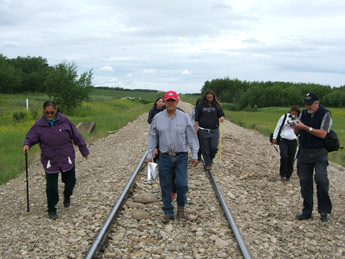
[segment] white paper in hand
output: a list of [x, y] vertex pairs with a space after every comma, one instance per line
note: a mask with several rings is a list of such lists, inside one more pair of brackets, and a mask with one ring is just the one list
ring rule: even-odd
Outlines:
[[155, 181], [157, 173], [156, 171], [157, 163], [151, 162], [149, 162], [148, 165], [148, 170], [147, 181], [151, 181], [151, 176]]

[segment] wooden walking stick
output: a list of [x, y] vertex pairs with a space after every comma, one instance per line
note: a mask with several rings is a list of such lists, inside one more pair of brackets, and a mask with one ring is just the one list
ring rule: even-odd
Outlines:
[[28, 171], [28, 164], [27, 151], [25, 152], [25, 156], [26, 172], [26, 186], [27, 196], [26, 194], [27, 198], [27, 212], [31, 211], [30, 210], [29, 199], [29, 186]]
[[219, 136], [220, 140], [220, 151], [219, 155], [220, 161], [219, 165], [220, 163], [219, 175], [221, 175], [221, 161], [222, 157], [221, 159], [222, 155], [222, 133], [223, 123], [220, 123], [220, 138]]

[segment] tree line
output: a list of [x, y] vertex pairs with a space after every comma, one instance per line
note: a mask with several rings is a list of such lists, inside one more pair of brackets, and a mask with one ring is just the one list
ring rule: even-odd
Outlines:
[[[39, 57], [19, 57], [11, 59], [0, 54], [0, 93], [7, 93], [11, 94], [29, 92], [38, 92], [47, 94], [51, 99], [55, 100], [61, 109], [66, 112], [71, 112], [84, 101], [89, 99], [89, 95], [93, 87], [92, 82], [92, 71], [85, 72], [80, 75], [77, 74], [77, 68], [75, 64], [61, 63], [55, 66], [50, 66], [45, 58]], [[206, 81], [202, 87], [201, 94], [203, 94], [209, 89], [213, 90], [222, 103], [232, 103], [231, 108], [237, 110], [255, 110], [256, 108], [278, 106], [290, 106], [296, 104], [302, 104], [303, 97], [309, 92], [315, 92], [319, 97], [323, 105], [330, 107], [344, 107], [345, 103], [345, 85], [340, 87], [331, 87], [327, 85], [314, 84], [310, 83], [274, 82], [243, 81], [227, 77], [220, 79], [214, 79], [210, 81]], [[118, 90], [126, 90], [119, 87]]]
[[0, 93], [14, 94], [18, 93], [33, 92], [45, 93], [58, 104], [60, 109], [66, 112], [71, 112], [85, 100], [87, 100], [92, 87], [92, 71], [85, 72], [78, 76], [76, 64], [61, 63], [55, 66], [49, 66], [47, 60], [41, 57], [19, 57], [10, 59], [0, 54]]
[[315, 92], [318, 96], [322, 104], [329, 107], [344, 107], [345, 103], [345, 85], [340, 87], [332, 87], [324, 85], [310, 83], [274, 82], [269, 81], [263, 82], [259, 82], [255, 81], [251, 82], [247, 81], [243, 81], [226, 77], [221, 79], [214, 79], [210, 81], [206, 81], [202, 87], [201, 92], [203, 95], [208, 89], [212, 89], [215, 93], [217, 97], [221, 102], [234, 104], [230, 107], [235, 110], [255, 110], [256, 108], [267, 107], [283, 107], [294, 105], [301, 105], [305, 94], [309, 92]]

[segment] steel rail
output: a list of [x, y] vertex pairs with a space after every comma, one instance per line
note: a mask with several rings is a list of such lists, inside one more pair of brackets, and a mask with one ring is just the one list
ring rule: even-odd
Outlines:
[[89, 259], [94, 258], [97, 252], [98, 253], [110, 230], [115, 219], [125, 200], [135, 180], [142, 165], [143, 164], [147, 154], [147, 150], [133, 173], [126, 186], [113, 208], [110, 214], [101, 228], [84, 258]]
[[241, 250], [242, 254], [245, 259], [250, 259], [251, 257], [245, 244], [238, 229], [232, 216], [228, 208], [220, 190], [219, 189], [210, 170], [207, 170], [207, 173], [210, 179], [212, 185], [222, 206], [227, 219], [235, 236], [237, 242]]

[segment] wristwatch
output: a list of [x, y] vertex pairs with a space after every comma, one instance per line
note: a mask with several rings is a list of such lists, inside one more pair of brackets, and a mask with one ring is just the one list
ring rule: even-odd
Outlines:
[[309, 127], [309, 133], [311, 133], [313, 129], [312, 127]]

